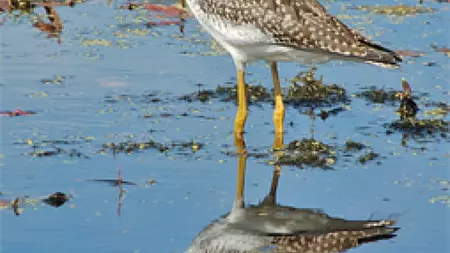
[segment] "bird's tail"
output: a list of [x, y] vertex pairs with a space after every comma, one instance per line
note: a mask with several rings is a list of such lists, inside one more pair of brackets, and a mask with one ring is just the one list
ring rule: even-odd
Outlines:
[[399, 67], [399, 63], [402, 62], [402, 58], [395, 52], [389, 49], [370, 41], [366, 40], [367, 41], [361, 41], [365, 46], [367, 50], [367, 54], [364, 58], [367, 60], [364, 62], [371, 64], [387, 68], [397, 68]]

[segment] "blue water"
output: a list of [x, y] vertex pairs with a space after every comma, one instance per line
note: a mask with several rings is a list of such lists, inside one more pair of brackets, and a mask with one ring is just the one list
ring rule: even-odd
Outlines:
[[[205, 104], [198, 102], [189, 103], [176, 98], [198, 90], [198, 83], [206, 90], [235, 81], [235, 69], [231, 58], [224, 54], [201, 56], [205, 52], [210, 52], [210, 37], [201, 30], [194, 19], [187, 19], [184, 39], [176, 26], [147, 27], [132, 20], [138, 13], [118, 9], [120, 2], [108, 7], [104, 2], [90, 2], [71, 8], [57, 8], [65, 24], [60, 44], [31, 27], [29, 19], [9, 20], [1, 27], [0, 112], [19, 109], [35, 111], [35, 115], [18, 117], [1, 117], [0, 163], [1, 175], [1, 199], [7, 200], [26, 195], [37, 198], [59, 191], [74, 195], [68, 203], [59, 208], [42, 205], [25, 205], [22, 215], [16, 217], [10, 208], [1, 211], [2, 252], [184, 252], [198, 232], [216, 218], [230, 210], [235, 195], [236, 159], [222, 151], [232, 149], [235, 105], [214, 100]], [[359, 247], [351, 252], [420, 252], [441, 253], [450, 251], [450, 203], [430, 203], [430, 199], [439, 196], [449, 197], [449, 158], [448, 139], [437, 137], [424, 142], [410, 140], [407, 147], [401, 146], [401, 133], [386, 136], [383, 125], [397, 119], [396, 107], [389, 105], [375, 105], [353, 96], [348, 110], [324, 121], [314, 120], [314, 137], [323, 142], [341, 146], [350, 138], [369, 146], [382, 157], [363, 166], [355, 161], [345, 163], [339, 157], [332, 172], [309, 168], [302, 170], [285, 166], [280, 180], [278, 199], [281, 204], [305, 208], [322, 208], [330, 215], [350, 219], [387, 218], [392, 214], [400, 214], [397, 226], [401, 228], [396, 238]], [[401, 89], [400, 78], [406, 77], [415, 92], [428, 94], [416, 102], [423, 108], [418, 117], [429, 117], [423, 112], [434, 108], [422, 106], [429, 100], [449, 102], [449, 57], [430, 48], [432, 44], [449, 47], [450, 5], [429, 2], [425, 5], [437, 9], [434, 13], [405, 17], [398, 23], [385, 16], [341, 8], [350, 5], [375, 3], [371, 1], [337, 1], [328, 4], [331, 13], [353, 15], [353, 19], [343, 19], [352, 27], [366, 28], [365, 33], [374, 37], [374, 31], [383, 31], [373, 38], [396, 50], [415, 50], [425, 52], [425, 57], [409, 58], [400, 70], [387, 70], [365, 65], [334, 62], [318, 66], [317, 75], [323, 75], [325, 83], [342, 84], [350, 95], [368, 86]], [[98, 152], [104, 143], [131, 140], [141, 142], [152, 139], [164, 143], [195, 140], [206, 145], [197, 152], [183, 155], [174, 150], [164, 154], [152, 149], [126, 155]], [[273, 140], [272, 105], [250, 106], [245, 138], [248, 148], [269, 151]], [[259, 159], [249, 158], [247, 163], [246, 202], [257, 203], [267, 194], [273, 168]], [[285, 142], [310, 137], [311, 118], [287, 106], [286, 121], [295, 123], [286, 127]], [[126, 191], [120, 217], [117, 213], [118, 188], [89, 179], [115, 179], [120, 168], [124, 179], [138, 184], [123, 187]], [[248, 82], [271, 88], [270, 71], [262, 62], [248, 67]], [[90, 158], [71, 157], [66, 154], [48, 157], [32, 157], [27, 154], [33, 151], [30, 140], [37, 145], [36, 150], [75, 149]], [[283, 83], [308, 68], [291, 63], [282, 63], [279, 67]], [[84, 46], [85, 39], [102, 39], [112, 42], [111, 46]], [[47, 140], [76, 140], [71, 144], [41, 144]], [[126, 27], [148, 31], [148, 35], [140, 36], [126, 31]], [[60, 84], [46, 84], [40, 80], [64, 77]], [[161, 117], [162, 112], [177, 115], [188, 113], [187, 117]], [[145, 94], [154, 94], [162, 101], [152, 102]], [[404, 4], [415, 5], [419, 1], [405, 0]], [[117, 38], [118, 32], [127, 34], [127, 38]], [[437, 64], [430, 67], [423, 64], [430, 61]], [[155, 179], [157, 184], [150, 185], [147, 181]], [[205, 120], [194, 116], [213, 117]], [[141, 11], [143, 16], [154, 15]], [[389, 5], [392, 1], [378, 1]], [[358, 19], [371, 22], [358, 23]], [[120, 43], [130, 47], [123, 49]]]

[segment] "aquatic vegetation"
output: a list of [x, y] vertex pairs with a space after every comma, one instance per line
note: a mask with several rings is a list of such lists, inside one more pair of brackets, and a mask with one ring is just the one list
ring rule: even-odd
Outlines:
[[349, 139], [345, 143], [345, 150], [346, 152], [353, 151], [360, 151], [366, 147], [367, 146], [359, 142], [354, 141]]
[[442, 195], [444, 196], [435, 196], [429, 199], [429, 202], [433, 204], [435, 203], [439, 203], [447, 205], [449, 208], [450, 206], [450, 196]]
[[37, 150], [27, 153], [28, 156], [35, 157], [48, 157], [60, 155], [66, 155], [71, 158], [86, 158], [84, 159], [90, 158], [90, 157], [81, 152], [76, 149], [66, 149], [55, 147], [57, 148], [47, 149]]
[[[32, 16], [34, 19], [32, 26], [48, 34], [48, 38], [58, 38], [63, 29], [63, 23], [59, 15], [54, 8], [56, 6], [67, 6], [74, 7], [76, 2], [75, 0], [68, 0], [64, 2], [41, 1], [21, 0], [2, 0], [0, 7], [0, 15], [3, 11], [8, 13], [5, 17], [2, 23], [5, 21], [9, 14], [13, 14], [16, 17], [23, 15]], [[36, 14], [34, 14], [34, 9], [38, 7], [43, 7], [46, 13], [48, 19], [51, 23], [46, 23]]]
[[74, 145], [86, 143], [90, 142], [95, 138], [87, 136], [89, 137], [72, 136], [70, 135], [64, 137], [60, 139], [48, 139], [44, 136], [37, 135], [32, 138], [20, 139], [13, 144], [21, 145], [25, 145], [28, 147], [32, 148], [32, 151], [24, 154], [33, 157], [49, 157], [61, 155], [67, 156], [71, 158], [82, 158], [86, 159], [90, 158], [89, 156], [75, 148], [59, 147], [62, 145]]
[[[188, 12], [185, 11], [185, 6], [177, 5], [171, 5], [171, 6], [159, 4], [143, 3], [130, 2], [119, 7], [121, 9], [125, 9], [130, 11], [134, 11], [142, 9], [147, 10], [153, 12], [159, 12], [164, 15], [153, 15], [153, 18], [157, 18], [159, 21], [150, 21], [146, 22], [147, 27], [155, 26], [180, 25], [180, 32], [183, 33], [184, 31], [184, 22], [185, 18], [189, 16]], [[173, 17], [180, 18], [177, 20], [165, 20]], [[141, 15], [141, 13], [137, 15]]]
[[359, 161], [361, 164], [365, 164], [370, 161], [374, 160], [380, 156], [378, 153], [373, 152], [369, 152], [365, 154], [361, 156], [360, 155]]
[[277, 162], [282, 165], [286, 165], [295, 166], [300, 168], [309, 167], [318, 167], [324, 169], [331, 169], [331, 165], [335, 163], [337, 158], [336, 151], [334, 147], [321, 142], [311, 138], [311, 139], [294, 140], [287, 145], [285, 151], [278, 159]]
[[385, 125], [387, 129], [387, 133], [390, 134], [394, 132], [399, 132], [411, 135], [417, 137], [429, 137], [440, 136], [446, 138], [449, 131], [449, 122], [442, 119], [424, 119], [406, 118], [404, 119], [400, 119]]
[[439, 115], [443, 117], [447, 116], [447, 115], [450, 111], [450, 106], [447, 104], [443, 102], [439, 102], [437, 103], [433, 103], [430, 105], [435, 106], [436, 106], [436, 108], [429, 110], [425, 110], [424, 113], [426, 115], [438, 116]]
[[316, 115], [318, 116], [323, 120], [325, 120], [329, 117], [331, 116], [335, 116], [342, 112], [346, 111], [347, 109], [341, 106], [339, 107], [328, 110], [324, 109], [321, 109], [319, 113]]
[[132, 104], [136, 103], [141, 104], [148, 104], [159, 103], [164, 101], [165, 100], [161, 98], [166, 94], [162, 91], [149, 91], [151, 92], [146, 92], [142, 94], [137, 95], [135, 94], [124, 94], [112, 95], [108, 95], [104, 97], [103, 102], [109, 104], [116, 104], [122, 102], [127, 102]]
[[387, 15], [404, 16], [409, 16], [426, 13], [431, 13], [435, 11], [433, 8], [421, 6], [417, 5], [418, 6], [412, 6], [400, 4], [400, 5], [383, 6], [379, 5], [363, 5], [356, 7], [357, 10], [369, 12], [375, 14]]
[[[204, 103], [209, 101], [213, 99], [217, 99], [223, 102], [237, 102], [237, 85], [231, 87], [219, 86], [214, 90], [200, 90], [191, 94], [185, 95], [178, 99], [183, 100], [189, 102], [199, 101]], [[253, 85], [247, 84], [247, 100], [249, 104], [255, 104], [263, 102], [268, 102], [273, 100], [271, 93], [268, 92], [266, 88], [260, 85]]]
[[73, 78], [73, 76], [63, 75], [55, 75], [50, 78], [43, 78], [39, 81], [43, 84], [48, 85], [64, 85], [66, 80]]
[[294, 77], [291, 81], [291, 83], [287, 90], [287, 94], [285, 95], [284, 100], [287, 104], [291, 104], [295, 106], [328, 106], [334, 104], [341, 103], [345, 103], [349, 102], [345, 89], [336, 84], [330, 85], [326, 85], [323, 83], [322, 76], [319, 80], [315, 78], [315, 74], [316, 68], [313, 68], [309, 71], [301, 72]]
[[400, 100], [396, 95], [400, 92], [398, 91], [390, 90], [386, 91], [385, 89], [381, 88], [380, 89], [375, 86], [372, 86], [368, 88], [364, 88], [364, 91], [355, 94], [356, 97], [365, 99], [372, 103], [384, 104], [387, 103], [392, 103], [396, 102]]
[[130, 141], [119, 142], [117, 143], [107, 143], [103, 144], [101, 149], [97, 153], [104, 153], [110, 150], [113, 154], [122, 153], [131, 154], [137, 152], [139, 152], [150, 149], [157, 150], [158, 152], [165, 153], [172, 151], [172, 150], [181, 155], [186, 154], [193, 154], [202, 148], [205, 144], [193, 141], [185, 142], [180, 142], [174, 141], [168, 144], [160, 143], [152, 140], [140, 142]]
[[0, 200], [0, 209], [12, 209], [15, 215], [19, 216], [22, 214], [26, 207], [31, 206], [34, 210], [41, 203], [54, 207], [58, 208], [65, 204], [73, 196], [60, 192], [56, 192], [48, 196], [43, 198], [39, 197], [31, 197], [29, 196], [17, 197], [11, 200]]

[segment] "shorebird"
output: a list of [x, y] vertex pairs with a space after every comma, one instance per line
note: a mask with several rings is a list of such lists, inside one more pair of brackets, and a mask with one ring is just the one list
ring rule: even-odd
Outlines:
[[210, 33], [215, 40], [231, 54], [237, 70], [238, 106], [234, 127], [235, 136], [242, 137], [247, 116], [247, 101], [245, 81], [244, 77], [246, 64], [253, 61], [264, 60], [270, 65], [273, 79], [275, 107], [273, 117], [275, 133], [284, 133], [284, 128], [283, 124], [285, 112], [280, 85], [277, 66], [277, 61], [290, 61], [302, 64], [309, 64], [324, 63], [330, 60], [344, 60], [369, 63], [386, 67], [395, 67], [402, 60], [396, 53], [372, 41], [349, 28], [335, 17], [328, 14], [325, 8], [316, 0], [185, 0], [191, 11], [205, 30]]

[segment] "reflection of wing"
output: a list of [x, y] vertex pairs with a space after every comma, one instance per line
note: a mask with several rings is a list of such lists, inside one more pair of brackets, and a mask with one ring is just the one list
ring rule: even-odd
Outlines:
[[329, 216], [322, 211], [317, 209], [298, 209], [293, 207], [281, 206], [276, 205], [274, 206], [251, 206], [245, 209], [238, 221], [230, 224], [231, 227], [254, 232], [259, 234], [274, 235], [312, 234], [346, 230], [356, 230], [368, 228], [381, 227], [393, 225], [393, 221], [350, 221], [339, 218], [334, 218]]
[[393, 228], [394, 221], [382, 220], [351, 221], [332, 217], [318, 210], [312, 209], [299, 209], [288, 207], [272, 205], [273, 206], [253, 206], [243, 209], [236, 209], [221, 219], [214, 222], [204, 229], [195, 239], [188, 251], [193, 253], [206, 252], [210, 253], [269, 252], [339, 252], [354, 247], [364, 242], [374, 241], [392, 237], [397, 228]]

